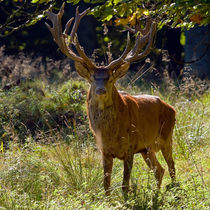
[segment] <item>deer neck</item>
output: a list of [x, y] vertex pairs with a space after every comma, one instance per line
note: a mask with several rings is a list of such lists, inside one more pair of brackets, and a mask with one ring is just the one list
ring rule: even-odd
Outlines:
[[95, 134], [97, 137], [97, 132], [99, 132], [101, 136], [106, 136], [106, 138], [111, 139], [112, 139], [113, 135], [118, 133], [116, 126], [112, 126], [114, 125], [118, 125], [118, 112], [120, 107], [122, 107], [121, 98], [121, 97], [117, 90], [115, 86], [114, 85], [108, 99], [106, 100], [100, 101], [99, 99], [95, 97], [95, 93], [90, 88], [87, 99], [87, 110], [90, 123], [90, 126], [92, 130]]
[[113, 86], [111, 91], [110, 92], [108, 97], [102, 100], [99, 99], [101, 98], [97, 98], [93, 90], [90, 88], [89, 92], [87, 96], [87, 110], [90, 122], [91, 122], [92, 126], [98, 124], [108, 123], [110, 119], [110, 123], [111, 123], [117, 119], [117, 114], [123, 107], [123, 103], [122, 99], [115, 86]]
[[90, 106], [95, 110], [102, 111], [100, 112], [106, 111], [106, 109], [115, 107], [116, 102], [117, 104], [117, 99], [120, 97], [118, 92], [115, 86], [113, 85], [108, 91], [108, 93], [104, 96], [99, 96], [95, 94], [95, 90], [92, 88], [90, 88], [87, 101]]

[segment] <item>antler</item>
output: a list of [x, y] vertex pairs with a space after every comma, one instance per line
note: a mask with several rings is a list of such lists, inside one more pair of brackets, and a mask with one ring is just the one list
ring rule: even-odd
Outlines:
[[[152, 22], [151, 18], [147, 18], [146, 21], [146, 23], [144, 29], [141, 29], [139, 20], [136, 25], [135, 29], [133, 29], [127, 26], [126, 28], [129, 30], [127, 37], [127, 42], [126, 47], [121, 57], [113, 61], [108, 65], [105, 67], [111, 70], [113, 70], [117, 68], [123, 64], [124, 63], [132, 63], [132, 62], [140, 60], [148, 55], [151, 49], [153, 42], [154, 37], [156, 30], [156, 23], [154, 22]], [[137, 33], [137, 36], [135, 44], [133, 48], [133, 49], [130, 50], [130, 37], [129, 32], [133, 33]], [[147, 45], [143, 52], [140, 51], [145, 47], [146, 43]]]
[[[81, 20], [88, 12], [90, 10], [89, 8], [83, 12], [79, 14], [79, 7], [76, 8], [75, 21], [72, 29], [70, 35], [68, 35], [68, 32], [71, 25], [74, 19], [75, 18], [71, 18], [67, 23], [63, 32], [62, 31], [62, 25], [61, 20], [64, 13], [64, 9], [65, 3], [63, 3], [58, 13], [59, 14], [52, 13], [54, 12], [47, 12], [48, 18], [52, 23], [53, 24], [52, 28], [49, 24], [45, 23], [48, 28], [53, 36], [54, 40], [57, 44], [62, 52], [64, 54], [68, 57], [73, 60], [81, 63], [89, 69], [90, 71], [96, 68], [96, 67], [89, 58], [88, 58], [83, 49], [80, 45], [78, 39], [77, 34], [77, 30]], [[72, 46], [73, 45], [74, 45], [79, 56], [73, 51]]]
[[[46, 22], [46, 25], [52, 34], [54, 40], [57, 44], [62, 52], [68, 57], [73, 60], [77, 62], [76, 64], [81, 63], [83, 67], [85, 67], [91, 73], [97, 68], [95, 64], [89, 59], [85, 53], [83, 48], [80, 46], [79, 41], [77, 35], [77, 30], [81, 20], [88, 12], [90, 10], [88, 9], [81, 13], [79, 13], [79, 7], [76, 8], [75, 21], [69, 36], [68, 33], [70, 27], [74, 19], [73, 17], [68, 21], [63, 32], [62, 31], [62, 27], [61, 20], [64, 13], [64, 9], [65, 3], [63, 3], [57, 15], [52, 12], [48, 12], [48, 19], [52, 22], [53, 26], [49, 26]], [[137, 61], [147, 56], [151, 49], [154, 37], [156, 30], [156, 23], [152, 22], [151, 18], [147, 18], [146, 23], [144, 29], [141, 29], [140, 19], [137, 23], [135, 29], [128, 27], [126, 28], [132, 33], [136, 33], [136, 41], [133, 49], [130, 49], [130, 35], [128, 31], [127, 38], [127, 42], [126, 47], [124, 51], [121, 56], [117, 59], [113, 61], [108, 65], [104, 67], [114, 72], [117, 68], [119, 73], [121, 70], [118, 68], [124, 64], [128, 67], [131, 62]], [[73, 51], [72, 44], [75, 47], [77, 54]]]

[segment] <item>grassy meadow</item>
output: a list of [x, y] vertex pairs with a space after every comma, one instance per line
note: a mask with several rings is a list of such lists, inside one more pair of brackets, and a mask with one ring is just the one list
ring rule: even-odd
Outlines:
[[103, 172], [100, 154], [97, 150], [93, 137], [89, 129], [85, 101], [88, 84], [78, 79], [72, 79], [63, 82], [61, 75], [60, 83], [55, 83], [51, 77], [50, 82], [46, 79], [41, 78], [33, 79], [28, 79], [6, 90], [1, 87], [0, 92], [0, 209], [134, 209], [209, 209], [210, 203], [209, 191], [210, 179], [209, 137], [210, 113], [210, 95], [208, 81], [201, 81], [188, 77], [181, 81], [172, 81], [166, 76], [160, 85], [148, 85], [144, 84], [139, 86], [121, 85], [126, 82], [118, 83], [119, 88], [127, 91], [132, 94], [146, 93], [157, 95], [175, 107], [177, 114], [177, 118], [173, 140], [173, 156], [175, 161], [177, 173], [177, 182], [174, 186], [170, 186], [170, 178], [162, 154], [158, 153], [158, 158], [166, 170], [160, 192], [158, 193], [153, 173], [149, 170], [140, 154], [136, 154], [131, 179], [131, 188], [127, 202], [123, 198], [121, 187], [123, 166], [121, 161], [115, 159], [112, 178], [112, 192], [110, 197], [105, 197], [103, 186]]

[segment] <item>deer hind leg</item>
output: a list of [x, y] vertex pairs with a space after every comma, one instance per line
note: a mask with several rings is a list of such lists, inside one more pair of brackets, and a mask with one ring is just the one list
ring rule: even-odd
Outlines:
[[156, 180], [157, 180], [158, 186], [159, 189], [160, 187], [162, 182], [163, 174], [164, 176], [164, 171], [165, 171], [163, 167], [161, 166], [156, 157], [155, 152], [149, 149], [145, 149], [141, 154], [143, 157], [146, 163], [149, 167], [150, 169], [154, 171]]
[[104, 187], [106, 195], [109, 196], [110, 194], [110, 190], [111, 176], [113, 164], [113, 157], [109, 156], [103, 155], [103, 159], [104, 175]]
[[161, 147], [161, 151], [168, 166], [170, 176], [172, 180], [172, 182], [175, 182], [175, 167], [174, 162], [172, 156], [172, 136], [175, 123], [175, 111], [171, 111], [167, 118], [165, 118], [162, 124], [161, 131], [160, 130], [160, 135], [163, 141], [162, 142]]
[[128, 192], [129, 188], [129, 184], [130, 176], [133, 164], [133, 155], [129, 155], [124, 161], [124, 166], [123, 179], [122, 188], [124, 196], [126, 196]]
[[165, 159], [168, 166], [169, 173], [173, 183], [174, 181], [175, 183], [175, 166], [172, 156], [172, 142], [170, 139], [170, 143], [161, 148], [161, 151], [163, 155], [164, 159]]

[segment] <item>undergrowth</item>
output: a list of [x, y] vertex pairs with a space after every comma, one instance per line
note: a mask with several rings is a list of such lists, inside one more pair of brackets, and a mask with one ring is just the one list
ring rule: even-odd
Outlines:
[[85, 102], [86, 93], [84, 85], [78, 81], [68, 81], [61, 85], [56, 85], [50, 86], [43, 82], [37, 80], [35, 81], [27, 81], [13, 88], [8, 91], [0, 90], [0, 135], [5, 143], [10, 140], [14, 140], [17, 142], [24, 142], [24, 139], [30, 134], [34, 136], [34, 138], [39, 138], [40, 132], [51, 133], [51, 134], [60, 130], [66, 131], [69, 130], [70, 135], [74, 129], [74, 124], [84, 126], [86, 121], [85, 108], [84, 100]]
[[[210, 162], [209, 153], [209, 131], [210, 97], [208, 81], [195, 80], [188, 75], [181, 81], [173, 81], [166, 75], [161, 86], [153, 84], [151, 88], [146, 88], [146, 83], [140, 87], [130, 84], [119, 87], [134, 95], [142, 92], [157, 95], [175, 107], [177, 113], [176, 122], [173, 138], [173, 155], [175, 162], [177, 174], [177, 182], [173, 187], [171, 183], [169, 174], [166, 170], [162, 185], [161, 190], [157, 191], [154, 175], [147, 167], [140, 155], [136, 153], [131, 178], [131, 189], [126, 202], [123, 198], [121, 188], [123, 163], [115, 158], [112, 179], [112, 194], [106, 198], [103, 187], [103, 172], [100, 154], [95, 145], [93, 137], [89, 129], [85, 108], [85, 100], [87, 89], [87, 83], [74, 79], [66, 80], [61, 83], [57, 83], [47, 80], [30, 78], [23, 81], [19, 84], [13, 86], [8, 89], [2, 88], [0, 92], [0, 200], [0, 209], [137, 209], [208, 209], [210, 205], [209, 200], [209, 188], [210, 180], [208, 175]], [[167, 166], [162, 155], [158, 152], [158, 157], [165, 170]]]
[[[57, 128], [53, 128], [53, 124], [48, 127], [48, 131], [41, 127], [37, 128], [37, 132], [35, 136], [29, 131], [24, 134], [24, 144], [20, 144], [21, 137], [18, 133], [15, 123], [25, 118], [14, 117], [9, 121], [5, 121], [9, 118], [0, 119], [5, 123], [9, 122], [9, 124], [3, 126], [3, 131], [1, 135], [0, 181], [0, 205], [2, 209], [79, 209], [183, 209], [207, 209], [209, 206], [209, 196], [208, 185], [209, 187], [208, 168], [210, 163], [208, 143], [209, 137], [209, 107], [210, 97], [209, 93], [205, 93], [198, 98], [190, 100], [184, 97], [176, 97], [173, 104], [177, 112], [177, 120], [174, 135], [174, 156], [177, 172], [177, 186], [170, 187], [170, 177], [166, 170], [161, 191], [157, 193], [154, 176], [148, 169], [140, 155], [136, 155], [132, 173], [131, 186], [131, 190], [128, 201], [124, 201], [121, 190], [122, 172], [122, 162], [115, 159], [112, 180], [112, 193], [110, 197], [105, 197], [102, 183], [103, 177], [103, 173], [100, 154], [97, 150], [94, 143], [93, 138], [88, 129], [87, 121], [81, 122], [74, 116], [69, 118], [75, 122], [67, 122], [65, 130], [63, 125], [56, 124]], [[8, 100], [12, 102], [17, 95], [7, 92], [3, 97], [9, 96]], [[157, 154], [159, 159], [164, 168], [168, 168], [167, 167], [161, 154]], [[84, 103], [83, 99], [79, 109], [84, 115]], [[59, 97], [60, 88], [55, 90], [54, 94]], [[44, 103], [44, 99], [39, 100], [39, 106], [42, 107]], [[7, 148], [3, 147], [6, 139], [8, 142]], [[20, 91], [21, 87], [18, 87], [11, 91]], [[28, 109], [32, 109], [31, 105], [24, 112], [26, 115]], [[51, 94], [44, 90], [46, 95]], [[9, 106], [15, 106], [11, 102]], [[72, 87], [69, 81], [68, 86]], [[43, 120], [46, 115], [42, 115]], [[28, 130], [25, 124], [25, 129]]]

